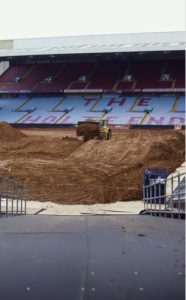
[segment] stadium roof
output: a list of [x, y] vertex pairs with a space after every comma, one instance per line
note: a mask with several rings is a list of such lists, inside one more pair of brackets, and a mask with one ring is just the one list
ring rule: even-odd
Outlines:
[[73, 54], [103, 53], [139, 52], [160, 51], [172, 51], [185, 50], [186, 41], [184, 30], [179, 32], [166, 32], [144, 33], [115, 34], [109, 35], [76, 36], [66, 37], [38, 38], [7, 40], [0, 40], [0, 57], [4, 57], [44, 55]]

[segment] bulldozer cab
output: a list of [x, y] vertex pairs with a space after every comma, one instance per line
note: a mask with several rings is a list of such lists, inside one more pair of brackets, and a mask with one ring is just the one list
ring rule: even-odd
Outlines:
[[109, 120], [103, 120], [99, 121], [100, 132], [99, 137], [100, 139], [109, 140], [111, 139], [112, 133], [112, 132], [109, 126], [108, 121]]
[[108, 120], [101, 120], [100, 123], [100, 128], [103, 128], [108, 127]]

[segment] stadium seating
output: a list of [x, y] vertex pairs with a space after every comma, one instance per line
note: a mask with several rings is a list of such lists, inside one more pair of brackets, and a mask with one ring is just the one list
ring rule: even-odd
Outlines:
[[[57, 91], [65, 89], [100, 89], [112, 91], [117, 90], [126, 90], [130, 91], [148, 89], [185, 88], [184, 61], [174, 61], [155, 61], [117, 62], [82, 62], [76, 63], [30, 64], [10, 66], [0, 78], [0, 91], [25, 91], [30, 90], [43, 92], [52, 91]], [[52, 79], [47, 81], [47, 77]]]
[[171, 61], [171, 63], [168, 63], [167, 66], [167, 73], [168, 73], [172, 74], [172, 78], [174, 82], [175, 80], [175, 88], [180, 88], [185, 87], [185, 67], [184, 62], [180, 61]]
[[95, 71], [90, 79], [90, 82], [88, 86], [89, 89], [101, 89], [110, 90], [114, 89], [114, 85], [115, 85], [117, 80], [122, 76], [126, 69], [126, 64], [120, 63], [122, 64], [118, 64], [117, 62], [109, 62], [105, 63], [99, 63]]
[[[176, 95], [173, 90], [171, 94], [163, 94], [159, 95], [147, 94], [148, 89], [183, 89], [185, 88], [184, 61], [176, 61], [172, 60], [168, 61], [130, 61], [129, 62], [123, 61], [60, 63], [47, 63], [11, 65], [0, 77], [0, 121], [5, 121], [10, 123], [27, 124], [77, 124], [78, 121], [89, 119], [98, 120], [108, 118], [110, 123], [114, 125], [136, 124], [145, 125], [168, 125], [185, 124], [185, 115], [184, 117], [185, 106], [184, 101], [185, 97]], [[67, 93], [60, 93], [65, 90], [85, 90], [86, 93], [82, 93], [71, 95]], [[86, 90], [102, 90], [102, 93], [96, 93], [90, 96]], [[127, 91], [127, 96], [121, 96], [113, 91]], [[53, 96], [48, 92], [56, 92], [56, 94], [61, 96]], [[3, 92], [6, 92], [7, 96], [3, 96]], [[135, 96], [134, 91], [139, 93]], [[25, 95], [29, 92], [28, 96]]]
[[78, 121], [90, 119], [98, 120], [108, 118], [110, 124], [117, 125], [131, 124], [152, 125], [174, 125], [178, 124], [183, 125], [185, 124], [185, 97], [173, 95], [149, 96], [142, 94], [135, 96], [130, 96], [124, 97], [111, 94], [102, 94], [104, 95], [90, 96], [73, 96], [57, 97], [45, 96], [31, 97], [23, 96], [0, 98], [0, 121], [5, 121], [10, 123], [29, 124], [76, 124]]

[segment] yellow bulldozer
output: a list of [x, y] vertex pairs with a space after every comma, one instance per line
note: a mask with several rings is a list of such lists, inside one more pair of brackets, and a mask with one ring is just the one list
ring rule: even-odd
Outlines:
[[85, 142], [91, 139], [97, 138], [103, 140], [110, 140], [112, 137], [112, 131], [110, 127], [109, 128], [108, 120], [101, 120], [98, 122], [90, 120], [87, 121], [82, 121], [78, 122], [77, 128], [76, 132], [77, 136], [81, 136], [83, 137], [83, 141]]

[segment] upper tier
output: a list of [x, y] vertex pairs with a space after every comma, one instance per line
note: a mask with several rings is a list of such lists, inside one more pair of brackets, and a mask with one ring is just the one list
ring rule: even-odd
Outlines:
[[71, 90], [75, 89], [84, 90], [100, 89], [104, 90], [113, 91], [121, 90], [134, 91], [146, 89], [174, 89], [185, 88], [185, 64], [183, 60], [159, 61], [116, 62], [94, 62], [64, 63], [32, 64], [12, 65], [0, 76], [0, 91], [23, 91], [58, 92], [65, 89]]

